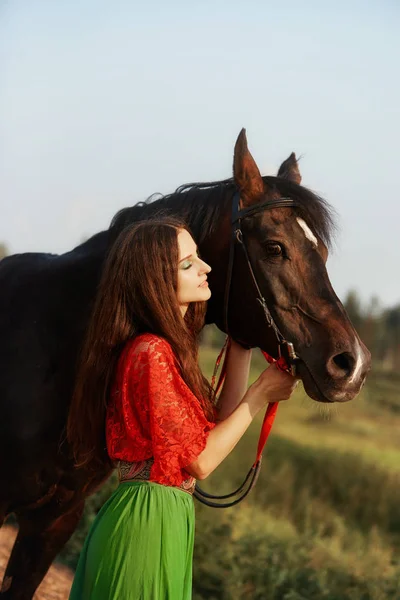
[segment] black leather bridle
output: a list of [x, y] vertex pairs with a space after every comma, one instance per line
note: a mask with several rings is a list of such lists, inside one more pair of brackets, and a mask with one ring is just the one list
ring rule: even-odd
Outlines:
[[[296, 202], [289, 198], [282, 198], [274, 199], [240, 210], [240, 192], [236, 191], [233, 196], [232, 201], [231, 226], [231, 235], [226, 283], [224, 295], [223, 320], [225, 332], [229, 335], [228, 317], [230, 296], [235, 250], [237, 243], [243, 249], [250, 273], [257, 292], [256, 300], [262, 307], [267, 325], [274, 331], [278, 345], [278, 358], [284, 357], [288, 372], [295, 376], [295, 364], [299, 359], [295, 352], [293, 344], [285, 339], [274, 321], [257, 281], [246, 246], [241, 226], [241, 220], [260, 211], [275, 208], [293, 207], [297, 206]], [[260, 459], [249, 471], [242, 485], [232, 493], [220, 496], [207, 493], [196, 484], [193, 496], [202, 503], [210, 507], [225, 508], [233, 506], [243, 500], [254, 486], [257, 480], [261, 464]], [[229, 500], [229, 502], [220, 502], [223, 500]]]
[[225, 332], [229, 335], [228, 317], [230, 293], [233, 270], [235, 247], [238, 243], [243, 250], [252, 279], [257, 292], [256, 300], [261, 306], [263, 310], [265, 319], [268, 327], [272, 328], [278, 343], [278, 358], [284, 357], [292, 375], [295, 375], [295, 363], [298, 358], [294, 350], [293, 344], [285, 339], [274, 321], [264, 297], [257, 282], [244, 239], [241, 227], [241, 220], [263, 210], [268, 210], [273, 208], [296, 207], [297, 203], [293, 200], [289, 198], [280, 198], [271, 200], [246, 208], [239, 210], [240, 200], [240, 193], [236, 192], [233, 196], [232, 203], [231, 232], [231, 238], [228, 265], [226, 285], [225, 286], [223, 316]]

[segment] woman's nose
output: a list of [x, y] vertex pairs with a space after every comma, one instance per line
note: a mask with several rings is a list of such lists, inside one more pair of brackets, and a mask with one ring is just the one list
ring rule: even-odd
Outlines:
[[208, 264], [201, 260], [200, 269], [201, 273], [209, 273], [211, 271], [211, 267]]

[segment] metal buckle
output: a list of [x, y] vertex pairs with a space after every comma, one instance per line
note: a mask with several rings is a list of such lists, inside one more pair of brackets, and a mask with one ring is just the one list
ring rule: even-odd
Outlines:
[[279, 345], [278, 352], [279, 350], [279, 357], [283, 357], [288, 367], [288, 370], [292, 376], [296, 376], [296, 366], [295, 362], [299, 360], [299, 358], [296, 354], [293, 343], [283, 340]]

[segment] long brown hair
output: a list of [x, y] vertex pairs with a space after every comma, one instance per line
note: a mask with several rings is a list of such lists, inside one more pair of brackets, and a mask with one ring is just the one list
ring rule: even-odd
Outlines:
[[105, 417], [117, 364], [123, 347], [129, 339], [146, 331], [163, 337], [170, 343], [184, 380], [200, 402], [207, 417], [212, 420], [213, 416], [210, 385], [202, 374], [198, 362], [198, 348], [197, 337], [204, 323], [207, 302], [194, 302], [190, 304], [183, 319], [177, 297], [179, 251], [177, 237], [180, 229], [187, 229], [186, 225], [172, 218], [163, 218], [144, 221], [126, 227], [119, 235], [113, 245], [105, 263], [82, 349], [67, 424], [67, 438], [71, 446], [76, 465], [94, 468], [109, 461], [106, 450], [105, 431]]

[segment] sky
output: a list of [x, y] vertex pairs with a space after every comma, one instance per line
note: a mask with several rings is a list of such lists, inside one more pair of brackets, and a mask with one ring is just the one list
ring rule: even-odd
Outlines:
[[60, 253], [68, 251], [90, 235], [107, 228], [113, 215], [122, 207], [132, 205], [156, 192], [168, 193], [185, 182], [223, 179], [231, 176], [234, 142], [242, 127], [246, 128], [249, 147], [263, 175], [275, 174], [280, 164], [293, 150], [300, 158], [304, 185], [322, 195], [339, 213], [340, 232], [327, 266], [335, 290], [343, 300], [350, 288], [357, 291], [365, 305], [376, 295], [384, 308], [400, 303], [400, 221], [398, 174], [400, 127], [400, 5], [397, 0], [338, 0], [334, 2], [309, 1], [227, 0], [177, 1], [29, 0], [2, 0], [0, 7], [0, 242], [5, 243], [10, 253], [32, 251]]

